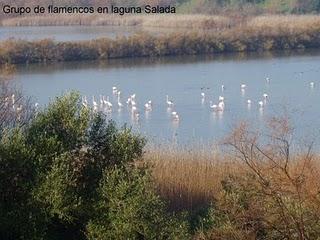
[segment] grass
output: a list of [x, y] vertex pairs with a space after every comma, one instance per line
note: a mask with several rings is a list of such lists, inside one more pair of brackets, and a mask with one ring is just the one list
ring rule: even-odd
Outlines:
[[100, 26], [129, 26], [152, 27], [177, 28], [188, 28], [221, 29], [230, 27], [236, 25], [237, 21], [232, 18], [223, 16], [195, 15], [170, 14], [166, 15], [129, 15], [125, 16], [111, 15], [105, 15], [105, 16], [90, 14], [92, 15], [65, 15], [64, 14], [57, 16], [35, 16], [11, 18], [5, 19], [1, 21], [2, 26], [62, 26], [77, 25]]
[[[0, 43], [0, 63], [11, 63], [15, 64], [24, 63], [53, 62], [92, 60], [101, 60], [114, 58], [137, 57], [149, 57], [175, 55], [183, 55], [212, 54], [226, 52], [243, 52], [316, 48], [320, 48], [320, 16], [308, 16], [267, 16], [252, 18], [247, 20], [241, 24], [228, 28], [223, 24], [224, 28], [217, 31], [203, 31], [199, 29], [196, 31], [190, 31], [202, 22], [204, 17], [199, 17], [199, 22], [196, 21], [197, 17], [192, 18], [189, 16], [183, 17], [179, 20], [171, 22], [169, 16], [166, 21], [160, 21], [159, 16], [147, 18], [150, 25], [155, 24], [173, 27], [174, 30], [176, 26], [191, 26], [188, 31], [177, 31], [173, 33], [155, 35], [151, 35], [147, 33], [140, 33], [127, 37], [119, 37], [115, 39], [102, 38], [89, 41], [71, 42], [59, 42], [49, 39], [30, 41], [14, 39], [7, 40]], [[217, 29], [219, 24], [215, 24]]]
[[169, 206], [171, 210], [178, 211], [186, 210], [195, 211], [199, 208], [209, 205], [221, 190], [220, 182], [229, 174], [231, 174], [235, 169], [234, 161], [227, 159], [217, 152], [218, 150], [211, 151], [209, 148], [203, 147], [198, 147], [187, 149], [177, 147], [153, 147], [148, 149], [144, 157], [146, 162], [151, 163], [153, 171], [153, 175], [160, 195], [169, 202]]

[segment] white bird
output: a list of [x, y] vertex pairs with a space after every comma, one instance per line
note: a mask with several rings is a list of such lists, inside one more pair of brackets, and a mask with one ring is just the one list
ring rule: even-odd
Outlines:
[[310, 87], [313, 88], [315, 84], [313, 83], [315, 82], [310, 82]]
[[173, 106], [174, 105], [172, 101], [170, 100], [169, 99], [168, 95], [166, 95], [166, 102], [169, 107]]
[[121, 108], [123, 107], [123, 105], [120, 101], [120, 95], [118, 95], [118, 99], [117, 104], [118, 102], [118, 107]]
[[203, 91], [201, 94], [202, 99], [203, 98], [205, 98], [205, 93]]
[[129, 97], [126, 102], [128, 106], [129, 105], [130, 105], [132, 101], [131, 97]]
[[172, 112], [172, 119], [175, 121], [179, 121], [180, 120], [179, 116], [177, 112]]
[[210, 108], [214, 110], [216, 110], [218, 106], [217, 105], [212, 103], [212, 101], [210, 101]]
[[103, 96], [101, 94], [100, 97], [100, 106], [103, 106], [104, 102], [103, 100]]
[[268, 83], [270, 83], [270, 78], [268, 76], [266, 79], [267, 84]]
[[263, 101], [259, 101], [258, 103], [261, 109], [262, 108], [264, 107], [264, 102]]
[[246, 84], [241, 84], [241, 86], [240, 86], [243, 91], [246, 87]]
[[263, 96], [264, 100], [267, 100], [268, 98], [268, 94], [264, 93]]
[[225, 86], [223, 84], [221, 87], [222, 92], [223, 91], [225, 90]]
[[150, 100], [144, 105], [145, 107], [145, 108], [147, 111], [152, 110], [152, 101]]
[[219, 101], [224, 101], [224, 97], [223, 96], [219, 96]]
[[225, 105], [223, 101], [219, 102], [218, 106], [218, 110], [223, 111], [224, 111]]
[[92, 96], [92, 103], [94, 108], [97, 108], [98, 105], [96, 101], [95, 102], [95, 98], [96, 97]]
[[134, 95], [131, 95], [131, 100], [134, 100], [136, 96], [136, 94], [132, 94]]
[[19, 105], [16, 109], [16, 110], [18, 113], [22, 111], [22, 105]]
[[117, 93], [117, 87], [113, 86], [112, 89], [112, 91], [114, 94]]
[[12, 105], [16, 104], [15, 103], [15, 94], [12, 94], [11, 99], [12, 97]]
[[248, 106], [249, 105], [253, 102], [249, 99], [247, 101]]
[[132, 109], [132, 113], [136, 112], [137, 111], [137, 107], [136, 106], [132, 106], [131, 111]]
[[107, 96], [107, 98], [106, 103], [107, 107], [112, 108], [113, 105], [112, 104], [109, 100], [109, 96]]

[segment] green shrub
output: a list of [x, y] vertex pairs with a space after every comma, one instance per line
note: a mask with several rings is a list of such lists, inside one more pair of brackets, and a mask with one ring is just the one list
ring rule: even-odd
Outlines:
[[37, 203], [33, 201], [32, 195], [32, 191], [35, 181], [37, 170], [33, 161], [34, 157], [34, 154], [31, 148], [27, 145], [23, 133], [19, 130], [14, 130], [9, 133], [3, 134], [0, 141], [0, 239], [39, 239], [42, 237], [43, 231], [42, 221], [44, 221], [44, 217], [38, 207], [39, 207]]
[[99, 189], [100, 199], [96, 206], [96, 217], [87, 225], [88, 238], [93, 240], [114, 239], [188, 239], [189, 237], [187, 232], [186, 223], [166, 213], [164, 204], [155, 193], [150, 180], [150, 176], [143, 169], [129, 168], [116, 168], [113, 170], [105, 173]]

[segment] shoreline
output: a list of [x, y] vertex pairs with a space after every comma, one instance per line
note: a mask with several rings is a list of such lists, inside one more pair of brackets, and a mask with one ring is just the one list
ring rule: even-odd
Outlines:
[[[231, 25], [231, 22], [235, 20], [230, 18], [223, 19], [216, 16], [210, 17], [205, 16], [195, 17], [189, 16], [181, 16], [173, 22], [170, 22], [171, 19], [169, 15], [167, 21], [159, 23], [163, 17], [156, 16], [142, 17], [142, 26], [154, 26], [159, 28], [164, 27], [168, 29], [176, 29], [176, 32], [169, 32], [158, 35], [154, 35], [149, 33], [137, 33], [129, 36], [117, 37], [116, 39], [108, 38], [99, 38], [91, 40], [75, 41], [56, 41], [51, 39], [33, 40], [23, 40], [15, 39], [5, 40], [0, 42], [0, 64], [9, 63], [16, 64], [33, 63], [79, 61], [92, 60], [101, 60], [121, 58], [176, 56], [226, 53], [233, 52], [260, 52], [280, 50], [309, 49], [320, 48], [320, 16], [297, 16], [293, 15], [289, 16], [264, 16], [254, 17], [246, 21]], [[124, 17], [118, 26], [130, 26], [131, 22], [129, 21], [133, 16], [129, 17]], [[185, 25], [190, 25], [190, 29], [187, 31], [182, 30]], [[210, 31], [203, 31], [206, 25]]]

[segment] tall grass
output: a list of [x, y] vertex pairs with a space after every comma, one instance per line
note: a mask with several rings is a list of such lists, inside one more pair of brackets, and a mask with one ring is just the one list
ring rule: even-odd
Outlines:
[[196, 14], [198, 15], [187, 15], [178, 14], [172, 15], [168, 14], [160, 15], [128, 15], [124, 16], [114, 15], [98, 15], [94, 14], [84, 15], [79, 14], [69, 15], [62, 14], [58, 16], [34, 16], [11, 18], [2, 20], [2, 26], [58, 26], [78, 25], [101, 26], [130, 26], [153, 27], [178, 28], [187, 28], [220, 29], [232, 27], [238, 23], [235, 19], [223, 16], [213, 16]]
[[170, 209], [176, 211], [180, 211], [184, 210], [195, 211], [210, 204], [221, 190], [221, 181], [228, 175], [238, 170], [234, 161], [230, 158], [226, 158], [216, 149], [212, 150], [208, 147], [200, 147], [184, 148], [178, 147], [163, 146], [159, 147], [152, 147], [147, 150], [144, 158], [147, 163], [151, 164], [153, 170], [153, 174], [159, 193], [164, 199], [168, 201]]
[[49, 39], [37, 41], [31, 41], [11, 39], [0, 43], [0, 63], [23, 63], [59, 61], [101, 60], [105, 59], [131, 57], [147, 57], [156, 56], [179, 55], [211, 54], [225, 52], [238, 52], [261, 51], [291, 49], [316, 48], [320, 47], [320, 17], [314, 16], [296, 16], [282, 17], [271, 16], [267, 17], [260, 17], [250, 20], [246, 24], [218, 31], [192, 31], [171, 33], [154, 36], [146, 33], [141, 33], [126, 37], [119, 37], [115, 39], [103, 38], [89, 41], [71, 42], [59, 42]]

